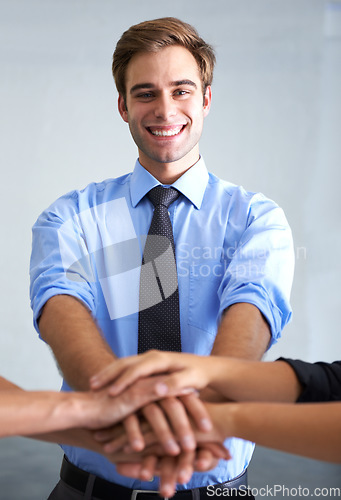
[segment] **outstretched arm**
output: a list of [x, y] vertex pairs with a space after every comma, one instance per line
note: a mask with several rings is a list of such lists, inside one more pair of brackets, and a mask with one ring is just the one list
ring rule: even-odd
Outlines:
[[209, 387], [220, 393], [225, 399], [240, 401], [271, 401], [294, 402], [299, 396], [301, 388], [293, 369], [285, 361], [269, 362], [259, 362], [219, 356], [199, 356], [191, 354], [150, 351], [139, 356], [124, 358], [109, 366], [91, 380], [92, 388], [97, 389], [109, 384], [109, 394], [117, 395], [139, 379], [157, 374], [163, 374], [162, 382], [155, 383], [155, 391], [160, 396], [181, 394], [188, 391], [192, 388], [200, 390]]
[[[318, 403], [297, 405], [293, 404], [269, 403], [246, 403], [206, 404], [215, 427], [223, 437], [233, 436], [252, 441], [259, 445], [320, 460], [341, 463], [341, 403], [334, 402], [330, 403]], [[207, 439], [204, 434], [201, 439]]]
[[[105, 429], [122, 420], [132, 413], [158, 398], [154, 390], [155, 380], [150, 378], [139, 381], [122, 394], [114, 398], [108, 395], [107, 391], [89, 392], [65, 392], [41, 391], [33, 392], [25, 391], [3, 378], [0, 378], [0, 437], [16, 435], [29, 436], [35, 436], [55, 431], [77, 428], [96, 429]], [[195, 412], [199, 417], [207, 417], [207, 412], [201, 415], [201, 408], [196, 405]], [[59, 437], [59, 442], [70, 442], [69, 438], [65, 441]], [[70, 433], [64, 435], [71, 437]], [[43, 439], [49, 439], [46, 435]]]
[[[61, 393], [50, 391], [29, 392], [23, 390], [14, 384], [5, 379], [0, 376], [0, 437], [4, 437], [16, 435], [31, 436], [78, 427], [90, 427], [95, 424], [96, 419], [96, 413], [98, 413], [97, 404], [92, 394], [68, 393]], [[51, 441], [55, 440], [51, 434]], [[49, 440], [46, 435], [43, 439]], [[97, 419], [98, 422], [99, 413]]]

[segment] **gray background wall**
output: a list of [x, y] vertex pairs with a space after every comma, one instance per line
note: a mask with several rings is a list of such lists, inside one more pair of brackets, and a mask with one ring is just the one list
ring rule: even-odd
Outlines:
[[110, 0], [0, 0], [0, 68], [1, 206], [2, 222], [0, 258], [2, 282], [0, 325], [0, 351], [1, 373], [27, 388], [57, 388], [59, 377], [48, 349], [37, 338], [32, 326], [28, 295], [28, 269], [31, 239], [31, 227], [39, 213], [57, 197], [74, 188], [81, 188], [90, 182], [120, 175], [132, 169], [137, 153], [125, 125], [116, 112], [116, 95], [110, 71], [111, 57], [115, 42], [127, 27], [141, 20], [169, 15], [177, 16], [195, 25], [203, 36], [215, 46], [218, 60], [213, 89], [213, 103], [201, 143], [201, 150], [211, 171], [223, 178], [273, 198], [284, 208], [294, 233], [296, 258], [296, 273], [292, 296], [294, 315], [292, 324], [286, 328], [283, 340], [269, 354], [270, 359], [281, 354], [301, 357], [310, 360], [338, 358], [341, 350], [338, 288], [341, 275], [339, 261], [341, 242], [338, 187], [341, 146], [339, 141], [341, 121], [341, 2], [318, 0], [197, 0], [164, 2], [131, 0], [120, 2]]
[[284, 354], [312, 360], [340, 358], [341, 346], [339, 321], [340, 303], [338, 289], [341, 276], [339, 258], [341, 246], [339, 186], [341, 110], [341, 2], [317, 0], [198, 0], [164, 2], [131, 0], [120, 2], [113, 0], [0, 0], [0, 61], [1, 213], [2, 223], [0, 257], [2, 283], [0, 325], [0, 353], [1, 373], [27, 388], [59, 388], [59, 377], [49, 350], [37, 337], [32, 325], [28, 294], [28, 270], [31, 240], [31, 227], [39, 213], [60, 195], [74, 188], [81, 188], [90, 182], [120, 175], [132, 169], [137, 151], [124, 124], [116, 110], [116, 94], [110, 70], [112, 52], [116, 41], [127, 27], [141, 20], [169, 15], [179, 17], [195, 25], [203, 36], [215, 46], [218, 60], [213, 89], [213, 103], [201, 143], [201, 151], [210, 170], [219, 176], [254, 191], [262, 191], [284, 208], [293, 230], [296, 256], [296, 273], [292, 296], [294, 317], [282, 340], [269, 354], [269, 359]]
[[[295, 236], [296, 272], [292, 296], [294, 316], [280, 343], [271, 350], [268, 360], [280, 355], [297, 356], [311, 361], [341, 358], [339, 281], [341, 277], [339, 257], [341, 247], [339, 186], [341, 111], [341, 1], [315, 0], [174, 0], [167, 2], [148, 0], [0, 0], [0, 206], [2, 223], [0, 253], [1, 278], [0, 323], [0, 373], [28, 389], [59, 388], [60, 378], [49, 350], [37, 337], [32, 325], [28, 294], [28, 271], [32, 226], [39, 213], [60, 195], [74, 188], [81, 188], [90, 182], [120, 175], [132, 169], [137, 152], [116, 109], [116, 95], [110, 71], [111, 57], [115, 42], [127, 27], [141, 20], [170, 15], [179, 17], [195, 25], [203, 36], [215, 46], [218, 60], [213, 89], [213, 106], [207, 121], [200, 147], [210, 170], [219, 176], [275, 199], [285, 210]], [[16, 438], [0, 442], [0, 499], [35, 500], [46, 497], [57, 479], [60, 457], [59, 447]], [[340, 487], [340, 467], [303, 459], [258, 448], [250, 468], [250, 484], [254, 487], [277, 484], [289, 487]]]

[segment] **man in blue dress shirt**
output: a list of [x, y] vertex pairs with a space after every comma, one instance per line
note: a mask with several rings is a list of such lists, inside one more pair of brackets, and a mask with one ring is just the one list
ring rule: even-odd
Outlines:
[[[138, 338], [139, 282], [142, 255], [140, 244], [151, 223], [153, 206], [146, 194], [157, 185], [174, 186], [181, 194], [169, 208], [175, 243], [180, 303], [181, 342], [183, 351], [201, 354], [216, 354], [259, 360], [270, 345], [278, 339], [291, 314], [289, 299], [293, 273], [293, 249], [291, 233], [282, 210], [271, 200], [219, 179], [208, 172], [198, 149], [204, 121], [211, 107], [211, 85], [215, 60], [212, 48], [202, 40], [192, 27], [174, 18], [165, 18], [135, 25], [122, 35], [114, 53], [113, 72], [119, 94], [118, 109], [138, 148], [138, 157], [133, 172], [122, 177], [91, 184], [81, 191], [73, 191], [62, 197], [41, 214], [33, 228], [33, 248], [31, 262], [31, 300], [36, 328], [40, 335], [51, 347], [64, 376], [63, 390], [88, 390], [90, 378], [119, 357], [136, 354]], [[79, 448], [64, 446], [71, 480], [58, 485], [50, 498], [148, 498], [135, 490], [158, 490], [157, 480], [145, 482], [120, 476], [113, 465], [102, 456]], [[230, 438], [227, 443], [233, 459], [221, 462], [209, 474], [195, 473], [187, 484], [179, 486], [178, 499], [185, 498], [182, 491], [199, 492], [199, 498], [206, 498], [203, 487], [232, 480], [246, 470], [253, 451], [252, 443]], [[94, 483], [102, 485], [96, 494]]]

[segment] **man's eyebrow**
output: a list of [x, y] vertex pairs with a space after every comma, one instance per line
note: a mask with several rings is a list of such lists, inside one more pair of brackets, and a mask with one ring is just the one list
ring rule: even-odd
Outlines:
[[[139, 90], [150, 89], [151, 89], [155, 88], [154, 84], [146, 82], [134, 85], [130, 90], [130, 95]], [[184, 80], [179, 80], [171, 82], [170, 81], [170, 86], [174, 87], [184, 85], [188, 85], [193, 87], [196, 89], [197, 87], [196, 83], [191, 80], [187, 79], [182, 79]]]
[[188, 79], [183, 79], [185, 80], [179, 80], [171, 82], [171, 86], [177, 86], [186, 85], [193, 86], [191, 87], [197, 88], [197, 87], [196, 83]]
[[154, 88], [154, 85], [151, 83], [140, 83], [142, 84], [137, 84], [133, 86], [130, 90], [130, 94], [131, 94], [138, 90], [145, 89], [150, 89]]

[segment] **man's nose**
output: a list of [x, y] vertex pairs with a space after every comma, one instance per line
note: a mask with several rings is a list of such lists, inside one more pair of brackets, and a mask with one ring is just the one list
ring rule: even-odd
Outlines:
[[167, 120], [171, 117], [176, 115], [176, 106], [174, 101], [171, 96], [162, 95], [157, 99], [156, 103], [155, 112], [155, 116], [166, 121]]

